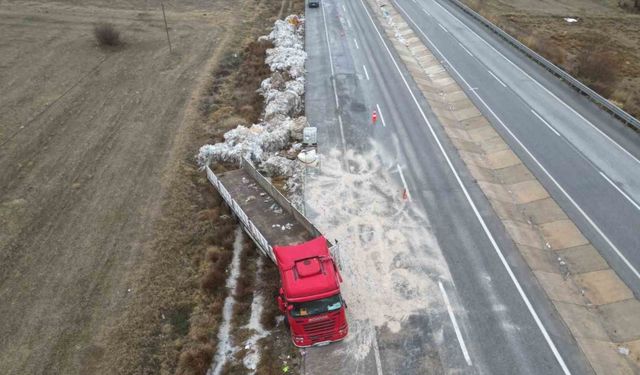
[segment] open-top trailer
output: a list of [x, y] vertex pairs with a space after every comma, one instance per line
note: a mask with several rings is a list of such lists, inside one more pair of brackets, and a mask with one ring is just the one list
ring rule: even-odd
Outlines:
[[285, 322], [289, 325], [293, 344], [299, 347], [319, 345], [341, 340], [348, 334], [348, 326], [345, 313], [346, 305], [340, 293], [341, 276], [332, 255], [337, 252], [337, 245], [331, 244], [307, 218], [301, 213], [264, 177], [260, 174], [248, 160], [242, 159], [240, 168], [216, 174], [207, 165], [206, 170], [208, 179], [218, 191], [260, 251], [277, 265], [281, 279], [281, 286], [277, 295], [277, 302], [280, 310], [285, 316]]

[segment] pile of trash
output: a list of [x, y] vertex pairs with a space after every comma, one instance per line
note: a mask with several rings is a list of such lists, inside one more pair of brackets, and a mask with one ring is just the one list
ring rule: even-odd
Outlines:
[[258, 91], [264, 98], [265, 108], [262, 122], [248, 127], [240, 125], [224, 134], [224, 142], [201, 147], [197, 158], [198, 163], [203, 166], [215, 161], [220, 162], [239, 162], [243, 156], [259, 165], [292, 142], [301, 140], [303, 128], [307, 125], [305, 116], [296, 117], [303, 110], [304, 80], [304, 63], [307, 55], [304, 49], [304, 21], [295, 15], [290, 15], [284, 20], [277, 20], [271, 33], [258, 39], [271, 41], [275, 47], [266, 51], [267, 55], [266, 61], [273, 73], [269, 78], [263, 80]]
[[252, 161], [266, 176], [283, 176], [291, 179], [287, 187], [293, 190], [300, 190], [303, 168], [295, 159], [295, 155], [300, 149], [298, 142], [302, 141], [304, 128], [308, 126], [306, 118], [300, 115], [304, 108], [305, 72], [304, 66], [306, 58], [304, 47], [304, 20], [296, 15], [291, 15], [283, 20], [276, 20], [271, 34], [258, 38], [271, 42], [274, 47], [267, 50], [266, 62], [272, 72], [270, 77], [262, 81], [258, 91], [264, 98], [265, 107], [262, 121], [249, 127], [240, 125], [224, 134], [224, 142], [201, 146], [196, 161], [202, 166], [208, 165], [212, 162], [237, 163], [244, 157]]

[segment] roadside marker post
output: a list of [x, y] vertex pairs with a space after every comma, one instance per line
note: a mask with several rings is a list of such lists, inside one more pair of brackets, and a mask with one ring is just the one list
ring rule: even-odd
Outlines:
[[375, 125], [377, 121], [377, 113], [374, 109], [372, 116], [372, 124]]

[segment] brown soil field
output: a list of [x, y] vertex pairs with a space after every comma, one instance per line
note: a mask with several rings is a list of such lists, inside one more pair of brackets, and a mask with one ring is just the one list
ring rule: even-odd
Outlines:
[[[510, 1], [502, 0], [463, 0], [471, 7], [521, 41], [570, 73], [636, 117], [640, 117], [640, 10], [633, 10], [633, 0], [564, 0], [560, 1], [548, 0], [535, 1], [519, 0]], [[564, 20], [565, 17], [577, 18], [578, 22], [569, 23]]]
[[[225, 210], [192, 160], [197, 148], [212, 136], [201, 99], [211, 95], [212, 81], [242, 63], [234, 60], [249, 36], [261, 35], [289, 2], [278, 0], [190, 0], [165, 3], [173, 53], [169, 53], [161, 10], [157, 1], [67, 1], [0, 1], [0, 203], [0, 374], [146, 374], [195, 373], [187, 366], [178, 366], [179, 355], [189, 348], [195, 327], [206, 330], [197, 337], [210, 352], [215, 344], [215, 320], [208, 323], [224, 297], [220, 289], [209, 295], [201, 280], [211, 262], [225, 269], [225, 241], [236, 225], [223, 216]], [[92, 35], [95, 24], [109, 21], [121, 34], [123, 43], [120, 47], [100, 48]]]

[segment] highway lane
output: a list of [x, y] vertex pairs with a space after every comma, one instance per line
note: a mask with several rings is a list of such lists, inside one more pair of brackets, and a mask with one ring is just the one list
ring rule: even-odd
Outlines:
[[[534, 374], [591, 373], [571, 335], [559, 321], [557, 314], [540, 289], [481, 192], [473, 183], [439, 125], [394, 52], [388, 52], [362, 2], [326, 0], [318, 11], [310, 9], [306, 12], [307, 74], [306, 113], [311, 124], [318, 127], [320, 150], [344, 147], [364, 151], [372, 147], [369, 139], [384, 145], [383, 155], [396, 155], [388, 164], [401, 166], [403, 177], [397, 174], [398, 184], [407, 184], [413, 203], [428, 216], [451, 273], [452, 281], [443, 284], [457, 322], [454, 324], [446, 308], [436, 314], [418, 315], [407, 321], [401, 331], [406, 335], [397, 346], [398, 338], [390, 338], [379, 331], [378, 342], [380, 370], [373, 354], [355, 370], [363, 373], [424, 373], [425, 359], [436, 356], [440, 367], [432, 369], [434, 373], [449, 372], [499, 374]], [[311, 363], [315, 353], [340, 363], [338, 344], [309, 354]], [[371, 112], [378, 109], [381, 116], [375, 126], [370, 125]], [[443, 331], [444, 340], [434, 340], [433, 333]], [[465, 344], [468, 361], [461, 346], [460, 338]], [[509, 272], [520, 285], [522, 293], [517, 288]], [[434, 133], [430, 131], [427, 122], [433, 125]], [[527, 300], [535, 313], [528, 309]], [[534, 315], [540, 319], [542, 330]], [[345, 368], [343, 374], [354, 370]], [[543, 332], [549, 335], [550, 345]]]
[[638, 232], [640, 225], [640, 136], [622, 125], [564, 84], [500, 40], [447, 1], [425, 0], [395, 0], [402, 14], [423, 41], [443, 59], [454, 77], [492, 122], [514, 150], [520, 156], [586, 236], [601, 251], [606, 259], [637, 295], [640, 291], [640, 236]]

